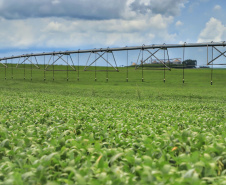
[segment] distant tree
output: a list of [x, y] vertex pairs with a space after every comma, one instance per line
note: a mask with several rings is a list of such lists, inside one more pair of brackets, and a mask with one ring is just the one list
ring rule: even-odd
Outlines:
[[194, 60], [188, 59], [184, 61], [183, 64], [184, 64], [186, 68], [195, 68], [197, 65], [197, 60]]

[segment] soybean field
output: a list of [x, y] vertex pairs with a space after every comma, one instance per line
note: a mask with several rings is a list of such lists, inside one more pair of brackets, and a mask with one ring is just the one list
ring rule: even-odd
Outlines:
[[144, 70], [144, 82], [141, 81], [141, 70], [135, 70], [129, 67], [129, 75], [128, 82], [126, 82], [126, 68], [119, 68], [119, 72], [109, 72], [107, 82], [105, 72], [81, 71], [77, 80], [78, 72], [70, 71], [68, 82], [66, 73], [61, 71], [55, 72], [53, 81], [51, 72], [46, 72], [45, 81], [43, 79], [43, 72], [33, 70], [32, 79], [28, 69], [24, 78], [24, 69], [14, 71], [12, 80], [12, 72], [8, 71], [5, 78], [4, 68], [0, 68], [0, 184], [46, 184], [50, 185], [61, 184], [145, 184], [226, 184], [226, 69], [213, 69], [213, 85], [210, 85], [210, 69], [190, 69], [185, 71], [185, 84], [182, 83], [182, 70], [173, 69], [165, 73], [165, 84], [163, 80], [163, 71]]

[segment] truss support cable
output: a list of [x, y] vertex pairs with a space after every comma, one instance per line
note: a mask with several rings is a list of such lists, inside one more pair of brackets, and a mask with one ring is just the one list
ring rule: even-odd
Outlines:
[[45, 68], [46, 71], [49, 66], [51, 60], [53, 56], [52, 54], [51, 56], [46, 67]]
[[20, 57], [18, 62], [16, 66], [16, 68], [17, 68], [21, 59], [21, 57]]
[[[67, 82], [69, 80], [68, 77], [68, 64], [67, 67]], [[68, 62], [68, 54], [67, 56], [67, 64]]]
[[[106, 73], [106, 82], [108, 82], [108, 62], [107, 62]], [[108, 61], [108, 50], [107, 52], [107, 61]]]
[[128, 63], [128, 49], [127, 51], [127, 76], [126, 80], [128, 83], [128, 66], [129, 68]]
[[115, 64], [117, 72], [119, 72], [117, 65], [117, 64], [113, 51], [111, 51], [111, 53], [113, 57]]
[[164, 51], [164, 84], [165, 82], [165, 49]]
[[13, 72], [14, 74], [13, 67], [13, 59], [11, 59], [11, 64], [12, 70], [11, 68], [12, 72], [11, 70], [12, 74], [11, 77], [13, 80]]
[[79, 59], [80, 61], [79, 53], [79, 49], [78, 51], [78, 72], [77, 81], [79, 81]]
[[36, 64], [37, 68], [41, 69], [40, 68], [38, 65], [38, 62], [36, 56], [34, 57], [36, 61], [37, 66]]
[[89, 56], [86, 63], [86, 66], [88, 66], [88, 63], [92, 54], [92, 52], [90, 52]]
[[6, 79], [6, 75], [7, 71], [6, 67], [7, 69], [7, 59], [5, 62], [5, 81]]
[[213, 85], [213, 46], [212, 48], [212, 60], [211, 73], [211, 85]]
[[70, 54], [69, 54], [72, 64], [72, 66], [70, 65], [72, 68], [72, 70], [73, 68], [75, 72], [76, 70], [73, 59], [72, 58]]
[[54, 69], [55, 71], [54, 66], [54, 54], [53, 56], [53, 65], [52, 63], [53, 67], [53, 82], [54, 80]]
[[143, 71], [143, 66], [144, 68], [143, 59], [143, 52], [144, 50], [142, 48], [142, 61], [141, 59], [142, 65], [142, 82], [144, 82], [144, 77], [143, 74], [144, 76]]
[[[139, 64], [139, 57], [140, 59], [141, 50], [140, 50], [137, 61], [137, 64]], [[135, 69], [138, 69], [139, 67], [139, 65], [136, 65]]]
[[171, 66], [170, 62], [168, 48], [167, 50], [167, 54], [169, 65], [169, 66], [171, 70]]
[[31, 67], [31, 82], [32, 80], [32, 56], [31, 59], [31, 65], [30, 63]]
[[183, 85], [185, 82], [185, 75], [184, 77], [185, 73], [184, 72], [185, 68], [185, 64], [184, 60], [185, 54], [185, 47], [183, 47]]
[[44, 82], [46, 79], [46, 74], [45, 71], [46, 73], [45, 66], [45, 54], [44, 56]]
[[25, 79], [25, 66], [26, 60], [24, 60], [24, 81]]
[[209, 55], [208, 48], [208, 44], [207, 46], [207, 66], [209, 61], [208, 60], [209, 60], [209, 56], [208, 55]]
[[[95, 81], [97, 81], [97, 74], [96, 71], [97, 73], [96, 69], [97, 65], [96, 63], [98, 62], [95, 62]], [[95, 54], [95, 61], [96, 59], [96, 52]]]
[[75, 74], [76, 76], [76, 68], [73, 60], [71, 54], [69, 54], [72, 64], [71, 68], [72, 67], [73, 70], [74, 68]]

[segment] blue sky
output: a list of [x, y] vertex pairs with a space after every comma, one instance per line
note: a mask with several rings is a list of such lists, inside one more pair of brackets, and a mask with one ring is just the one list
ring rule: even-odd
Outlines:
[[[215, 42], [226, 41], [226, 18], [224, 12], [226, 5], [226, 0], [125, 0], [30, 0], [0, 0], [0, 57], [19, 54], [40, 52], [85, 49], [109, 47], [119, 47], [140, 45], [159, 44], [165, 43], [167, 44], [206, 42], [214, 41]], [[204, 64], [206, 59], [199, 56], [206, 50], [200, 49], [198, 53], [194, 54], [192, 50], [187, 52], [187, 58], [199, 59], [200, 64]], [[171, 57], [181, 57], [181, 53], [171, 51]]]

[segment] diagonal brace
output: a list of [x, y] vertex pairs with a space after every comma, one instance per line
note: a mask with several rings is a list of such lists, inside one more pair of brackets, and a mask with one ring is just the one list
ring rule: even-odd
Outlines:
[[40, 69], [40, 67], [32, 62], [29, 58], [27, 60], [37, 68]]
[[224, 56], [226, 55], [224, 55], [226, 52], [226, 51], [224, 52], [222, 52], [224, 53], [220, 52], [221, 54], [218, 56], [214, 58], [214, 59], [207, 63], [207, 65], [209, 65], [217, 59], [223, 55]]
[[49, 60], [45, 69], [43, 70], [46, 70], [49, 66], [51, 60], [53, 56], [52, 54]]
[[[98, 52], [97, 54], [100, 56], [98, 57], [89, 65], [84, 68], [84, 71], [86, 71], [86, 69], [94, 63], [103, 56], [106, 52], [102, 53], [101, 56]], [[90, 57], [90, 56], [89, 55], [89, 57]]]
[[[37, 68], [40, 69], [40, 67], [32, 62], [30, 59], [30, 57], [26, 57], [22, 63], [19, 64], [22, 64], [27, 61], [28, 61], [32, 64]], [[17, 64], [16, 68], [18, 68], [19, 63], [21, 58], [20, 58]]]
[[226, 57], [226, 55], [217, 48], [215, 46], [214, 49], [218, 51], [220, 53], [225, 57]]
[[[28, 60], [29, 58], [30, 57], [26, 57], [22, 63], [19, 64], [22, 64]], [[20, 61], [20, 60], [19, 61], [16, 67], [17, 69]]]
[[20, 62], [21, 58], [21, 57], [20, 57], [16, 67], [17, 69]]
[[117, 71], [119, 70], [116, 68], [107, 60], [101, 55], [98, 53], [97, 54], [110, 65]]
[[[73, 66], [75, 66], [72, 58], [70, 54], [69, 55], [72, 62]], [[76, 71], [76, 68], [73, 69]]]
[[39, 69], [41, 68], [38, 66], [38, 62], [36, 56], [35, 57], [36, 63]]
[[[50, 65], [54, 65], [63, 55], [59, 56], [57, 54], [58, 58], [59, 59], [57, 59]], [[46, 70], [47, 70], [49, 66], [49, 62], [48, 65], [45, 69]], [[52, 57], [51, 55], [51, 57], [50, 60]]]
[[7, 68], [8, 68], [8, 66], [0, 61], [1, 64]]
[[167, 68], [170, 70], [171, 70], [166, 64], [156, 57], [153, 53], [148, 50], [145, 51], [147, 51], [152, 55], [161, 63]]
[[72, 66], [67, 62], [67, 61], [62, 58], [63, 56], [64, 55], [58, 56], [60, 55], [57, 55], [59, 58], [60, 59], [66, 63], [68, 65], [74, 70], [77, 70]]
[[[90, 54], [87, 60], [86, 65], [87, 66], [89, 61], [92, 54], [92, 52], [90, 52]], [[85, 69], [84, 68], [84, 70], [85, 70]]]
[[[144, 63], [150, 58], [156, 54], [160, 49], [159, 49], [153, 53], [149, 52], [150, 53], [152, 54], [142, 62]], [[148, 51], [150, 50], [145, 50]]]
[[117, 67], [117, 64], [113, 51], [111, 52], [116, 66], [118, 73], [119, 71]]
[[[160, 47], [158, 50], [153, 53], [147, 58], [143, 61], [142, 62], [143, 64], [150, 58], [156, 54], [160, 49]], [[141, 51], [141, 49], [138, 57], [137, 62], [137, 64], [140, 57]], [[137, 68], [135, 69], [137, 69], [141, 66], [139, 65], [135, 67]], [[149, 50], [144, 50], [147, 51]]]

